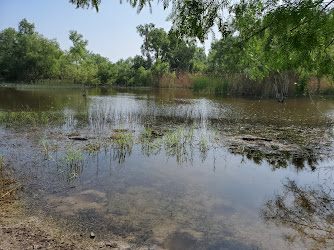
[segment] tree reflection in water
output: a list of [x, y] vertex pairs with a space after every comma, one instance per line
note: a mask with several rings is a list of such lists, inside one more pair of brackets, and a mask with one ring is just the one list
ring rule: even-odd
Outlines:
[[291, 233], [285, 236], [286, 239], [292, 242], [297, 239], [299, 239], [305, 243], [310, 241], [317, 247], [334, 247], [334, 192], [333, 187], [325, 187], [325, 185], [320, 185], [316, 187], [307, 186], [301, 187], [298, 186], [295, 181], [288, 179], [283, 186], [283, 194], [276, 195], [275, 198], [266, 202], [264, 207], [261, 212], [261, 215], [264, 220], [269, 223], [274, 223], [278, 226], [283, 226], [287, 228], [292, 229]]

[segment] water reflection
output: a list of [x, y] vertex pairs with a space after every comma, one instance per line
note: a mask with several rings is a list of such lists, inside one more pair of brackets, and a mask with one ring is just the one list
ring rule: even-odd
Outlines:
[[316, 166], [319, 164], [317, 163], [323, 159], [320, 156], [315, 154], [309, 150], [302, 151], [298, 150], [294, 151], [279, 151], [279, 150], [267, 152], [264, 150], [259, 149], [255, 149], [251, 147], [247, 147], [237, 148], [232, 146], [228, 150], [233, 154], [238, 155], [242, 155], [243, 160], [245, 156], [248, 160], [252, 160], [255, 163], [259, 165], [263, 164], [266, 160], [272, 167], [273, 172], [274, 170], [282, 168], [287, 168], [288, 166], [292, 166], [298, 171], [304, 169], [304, 167], [309, 167], [312, 171], [316, 170]]
[[262, 217], [266, 222], [292, 229], [292, 232], [285, 235], [286, 240], [292, 242], [296, 240], [302, 240], [303, 242], [312, 241], [316, 247], [334, 247], [334, 190], [333, 190], [325, 185], [320, 185], [315, 187], [309, 186], [300, 186], [295, 181], [288, 179], [283, 185], [283, 194], [278, 194], [271, 200], [265, 203], [264, 208], [261, 213]]

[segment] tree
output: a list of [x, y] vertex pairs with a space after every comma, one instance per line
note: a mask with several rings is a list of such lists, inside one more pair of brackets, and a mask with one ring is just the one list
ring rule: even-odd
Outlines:
[[87, 40], [83, 40], [83, 35], [78, 33], [77, 31], [71, 30], [69, 35], [69, 39], [72, 41], [73, 45], [73, 46], [70, 47], [70, 52], [76, 65], [79, 65], [82, 60], [86, 57], [88, 52], [86, 48], [87, 44], [88, 46], [88, 42]]
[[147, 56], [147, 67], [148, 69], [151, 67], [152, 61], [150, 53], [152, 51], [151, 40], [152, 40], [151, 33], [155, 25], [152, 23], [148, 24], [142, 25], [137, 26], [137, 32], [138, 32], [140, 36], [144, 38], [143, 43], [141, 47], [142, 54]]
[[[270, 0], [243, 0], [239, 2], [208, 0], [199, 0], [195, 1], [181, 0], [162, 0], [165, 9], [172, 3], [172, 12], [169, 18], [173, 23], [174, 30], [179, 36], [196, 37], [203, 42], [215, 24], [224, 38], [238, 31], [241, 44], [242, 46], [256, 36], [265, 34], [267, 30], [268, 37], [265, 49], [270, 48], [270, 38], [282, 48], [294, 49], [307, 60], [312, 58], [311, 54], [315, 57], [317, 61], [327, 61], [322, 65], [326, 65], [330, 62], [333, 63], [333, 59], [329, 56], [330, 46], [334, 43], [333, 12], [334, 0], [308, 0], [302, 1], [288, 0], [284, 1]], [[79, 7], [98, 7], [101, 1], [89, 0], [70, 0]], [[150, 6], [153, 0], [126, 0], [130, 5], [137, 8], [139, 13], [146, 5]], [[324, 57], [317, 52], [323, 50], [328, 57]], [[230, 15], [226, 15], [227, 10]], [[225, 16], [223, 14], [225, 10]]]
[[152, 70], [151, 68], [153, 79], [154, 77], [154, 82], [155, 86], [159, 86], [160, 85], [160, 81], [162, 77], [168, 73], [169, 69], [169, 64], [165, 62], [162, 62], [161, 59], [157, 59], [153, 65], [152, 66]]
[[151, 45], [152, 49], [154, 52], [155, 60], [157, 60], [159, 58], [163, 60], [165, 59], [170, 43], [168, 37], [167, 33], [165, 32], [163, 28], [157, 29], [159, 28], [154, 28], [150, 33], [151, 41]]
[[29, 23], [26, 19], [24, 19], [19, 23], [18, 30], [19, 34], [24, 35], [33, 35], [35, 32], [35, 25], [33, 23]]
[[170, 31], [168, 35], [169, 43], [170, 44], [167, 56], [170, 66], [170, 68], [174, 71], [190, 71], [191, 67], [191, 62], [194, 57], [196, 49], [196, 45], [195, 40], [189, 39], [183, 39], [179, 37], [178, 37], [176, 33], [172, 31]]
[[10, 28], [5, 30], [0, 33], [0, 74], [7, 80], [34, 81], [42, 79], [47, 79], [56, 78], [59, 74], [59, 60], [63, 53], [60, 49], [58, 43], [54, 40], [46, 39], [35, 31], [35, 25], [29, 22], [24, 18], [18, 25], [18, 32]]
[[11, 28], [10, 28], [3, 30], [0, 34], [0, 77], [11, 80], [16, 78], [15, 77], [15, 72], [14, 72], [16, 65], [16, 57], [14, 56], [16, 44], [17, 44], [18, 34], [15, 29]]
[[82, 79], [80, 80], [80, 74], [84, 72], [82, 67], [88, 54], [86, 47], [88, 45], [88, 41], [87, 40], [83, 40], [83, 35], [78, 33], [77, 31], [71, 30], [69, 33], [69, 38], [72, 42], [73, 44], [74, 45], [70, 47], [70, 54], [72, 58], [72, 62], [76, 65], [75, 71], [76, 69], [75, 77], [74, 81], [76, 82], [80, 81], [84, 80]]
[[136, 70], [142, 67], [144, 68], [146, 67], [146, 63], [145, 59], [141, 56], [140, 55], [136, 55], [133, 59], [133, 67], [132, 65], [133, 69], [135, 69]]

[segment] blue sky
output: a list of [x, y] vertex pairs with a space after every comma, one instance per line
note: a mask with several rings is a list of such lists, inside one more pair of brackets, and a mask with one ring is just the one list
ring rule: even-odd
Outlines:
[[[128, 4], [124, 1], [121, 5], [118, 0], [103, 0], [98, 13], [93, 9], [76, 9], [74, 5], [70, 4], [68, 0], [0, 0], [0, 30], [10, 27], [17, 29], [18, 24], [24, 17], [30, 22], [35, 24], [36, 31], [48, 38], [52, 39], [55, 38], [59, 43], [62, 49], [69, 49], [71, 43], [68, 38], [70, 30], [76, 30], [84, 36], [88, 41], [88, 49], [103, 56], [108, 57], [113, 63], [122, 58], [126, 58], [141, 54], [140, 47], [142, 43], [142, 39], [137, 33], [136, 28], [139, 24], [154, 23], [158, 28], [163, 27], [167, 32], [171, 26], [171, 22], [167, 22], [166, 19], [170, 11], [164, 11], [162, 4], [152, 3], [153, 10], [151, 15], [148, 7], [143, 10], [140, 14]], [[211, 39], [205, 45], [207, 50], [210, 47]]]

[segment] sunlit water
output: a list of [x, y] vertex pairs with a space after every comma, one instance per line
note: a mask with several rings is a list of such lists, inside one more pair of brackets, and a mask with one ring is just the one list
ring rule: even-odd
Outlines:
[[[300, 220], [280, 224], [275, 216], [271, 219], [263, 215], [268, 207], [268, 203], [284, 193], [288, 182], [293, 181], [298, 187], [317, 192], [323, 188], [332, 200], [324, 205], [327, 210], [322, 213], [313, 209], [314, 219], [302, 218], [310, 227], [320, 225], [334, 233], [332, 161], [330, 155], [332, 128], [328, 119], [334, 111], [334, 100], [292, 99], [283, 104], [270, 100], [254, 100], [193, 95], [189, 90], [139, 89], [91, 89], [87, 91], [87, 97], [83, 97], [81, 89], [66, 89], [0, 88], [0, 109], [2, 113], [20, 111], [61, 113], [64, 118], [60, 123], [44, 125], [36, 124], [12, 125], [5, 122], [0, 126], [0, 152], [16, 169], [25, 188], [22, 200], [26, 200], [29, 211], [36, 214], [41, 213], [68, 221], [69, 226], [83, 233], [93, 232], [101, 239], [122, 239], [135, 246], [151, 246], [172, 249], [272, 249], [316, 247], [331, 247], [334, 239], [328, 235], [325, 243], [308, 239], [302, 243]], [[299, 151], [284, 155], [273, 146], [270, 152], [261, 151], [261, 145], [255, 150], [243, 150], [243, 144], [235, 145], [242, 136], [272, 137], [275, 131], [284, 131], [276, 137], [288, 141], [284, 146], [297, 145]], [[168, 143], [167, 135], [182, 133], [182, 145], [174, 146]], [[123, 135], [132, 138], [129, 145], [121, 146], [115, 142]], [[87, 141], [72, 141], [67, 136], [74, 133], [87, 137]], [[71, 164], [68, 155], [80, 154], [80, 159]], [[145, 142], [147, 128], [153, 130], [154, 135]], [[287, 200], [291, 203], [295, 194], [290, 188]], [[304, 148], [302, 144], [310, 142], [314, 147]], [[319, 150], [314, 142], [319, 139]], [[88, 149], [97, 144], [96, 150]], [[329, 147], [323, 150], [324, 145]]]

